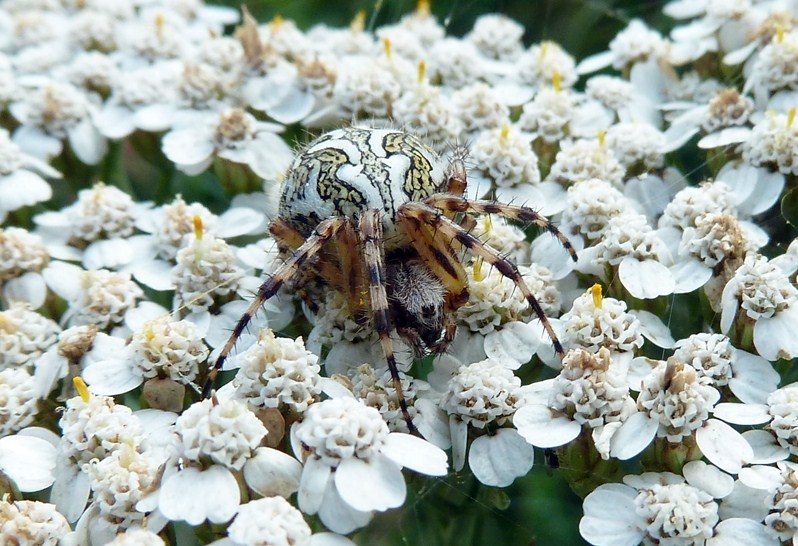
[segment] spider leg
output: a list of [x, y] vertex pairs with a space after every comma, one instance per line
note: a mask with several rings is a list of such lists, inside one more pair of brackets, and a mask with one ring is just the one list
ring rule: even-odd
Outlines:
[[298, 275], [302, 267], [307, 261], [320, 253], [325, 243], [335, 236], [349, 221], [347, 217], [331, 217], [320, 222], [313, 232], [269, 278], [261, 284], [254, 298], [245, 312], [236, 324], [230, 336], [222, 348], [212, 369], [210, 370], [202, 392], [203, 398], [207, 398], [210, 394], [217, 376], [234, 345], [240, 337], [260, 307], [279, 290], [281, 286]]
[[404, 396], [391, 338], [392, 325], [390, 321], [386, 287], [385, 255], [380, 211], [376, 209], [369, 209], [363, 213], [360, 219], [359, 234], [363, 243], [363, 256], [366, 267], [369, 289], [369, 297], [375, 328], [379, 336], [381, 346], [387, 362], [402, 413], [410, 432], [414, 432], [416, 428], [411, 419]]
[[501, 274], [514, 282], [527, 300], [549, 336], [556, 352], [562, 357], [564, 353], [562, 346], [558, 338], [539, 303], [523, 279], [516, 265], [504, 257], [496, 250], [449, 219], [440, 211], [425, 203], [409, 202], [402, 205], [397, 213], [401, 221], [405, 221], [410, 218], [415, 222], [425, 224], [430, 229], [441, 232], [444, 236], [458, 242], [496, 268]]
[[[322, 249], [323, 257], [314, 263], [313, 267], [327, 284], [343, 295], [346, 299], [351, 316], [356, 318], [365, 315], [366, 301], [366, 295], [361, 288], [366, 286], [358, 249], [358, 238], [352, 223], [347, 221], [331, 240], [331, 245], [327, 245]], [[289, 224], [280, 218], [275, 218], [270, 224], [269, 229], [272, 236], [278, 243], [283, 251], [295, 251], [305, 240], [304, 236]], [[318, 307], [318, 302], [307, 302], [312, 307]]]
[[576, 251], [568, 239], [553, 223], [530, 207], [501, 203], [485, 200], [471, 200], [461, 197], [444, 193], [432, 194], [423, 203], [442, 211], [453, 211], [466, 213], [489, 214], [497, 214], [517, 221], [534, 223], [547, 231], [556, 238], [569, 253], [574, 261], [578, 261]]

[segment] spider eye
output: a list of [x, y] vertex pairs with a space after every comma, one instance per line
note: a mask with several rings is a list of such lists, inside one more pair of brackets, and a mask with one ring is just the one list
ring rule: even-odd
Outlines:
[[436, 306], [432, 305], [424, 305], [421, 309], [421, 314], [422, 318], [426, 319], [430, 319], [434, 318], [437, 314], [437, 310]]

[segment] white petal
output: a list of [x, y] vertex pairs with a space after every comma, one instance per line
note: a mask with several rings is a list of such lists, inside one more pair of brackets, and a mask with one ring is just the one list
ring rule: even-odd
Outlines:
[[318, 533], [314, 533], [310, 538], [309, 546], [356, 546], [354, 542], [345, 537], [335, 533], [323, 532]]
[[84, 473], [75, 465], [71, 464], [65, 459], [58, 459], [56, 466], [56, 478], [50, 493], [50, 502], [56, 505], [57, 510], [71, 523], [78, 521], [85, 508], [91, 492], [91, 486], [88, 474]]
[[48, 161], [52, 158], [60, 155], [63, 145], [60, 139], [47, 134], [37, 127], [22, 125], [15, 130], [11, 139], [25, 152], [44, 161]]
[[108, 149], [107, 139], [97, 130], [91, 120], [87, 118], [68, 131], [68, 139], [71, 147], [76, 156], [84, 163], [91, 165], [96, 165], [102, 160]]
[[531, 445], [544, 448], [559, 447], [575, 439], [581, 431], [581, 426], [577, 422], [562, 416], [555, 416], [551, 409], [544, 405], [530, 404], [518, 409], [513, 417], [513, 423], [521, 436]]
[[3, 294], [8, 302], [20, 301], [29, 303], [33, 309], [37, 309], [44, 304], [47, 294], [47, 287], [43, 277], [40, 273], [34, 272], [28, 272], [19, 277], [8, 280], [3, 286]]
[[9, 211], [14, 211], [24, 207], [49, 200], [52, 195], [52, 189], [49, 183], [35, 173], [23, 169], [19, 169], [7, 175], [0, 176], [0, 210]]
[[615, 434], [611, 441], [611, 455], [621, 460], [628, 460], [643, 451], [653, 440], [656, 434], [659, 424], [657, 420], [651, 418], [646, 414], [642, 412], [637, 412], [629, 417]]
[[771, 172], [764, 168], [758, 168], [755, 191], [752, 196], [741, 208], [751, 215], [761, 214], [770, 208], [780, 197], [786, 183], [786, 179], [783, 173], [777, 172]]
[[309, 115], [312, 111], [315, 104], [315, 98], [313, 94], [308, 92], [303, 92], [297, 89], [295, 89], [290, 92], [285, 94], [282, 100], [266, 109], [266, 112], [270, 117], [278, 122], [288, 125], [299, 121]]
[[675, 287], [675, 281], [669, 269], [660, 262], [649, 259], [641, 261], [631, 257], [625, 257], [621, 262], [618, 270], [619, 276], [624, 286], [632, 296], [642, 299], [651, 299], [659, 296], [673, 294]]
[[342, 499], [332, 481], [324, 492], [323, 499], [320, 499], [321, 506], [318, 512], [319, 517], [324, 525], [333, 532], [340, 533], [349, 533], [357, 529], [366, 525], [371, 519], [373, 512], [369, 511], [365, 512], [357, 510], [352, 507]]
[[683, 466], [682, 473], [689, 484], [707, 492], [717, 499], [724, 498], [732, 492], [734, 485], [734, 479], [730, 476], [717, 468], [702, 461], [691, 461]]
[[780, 541], [768, 533], [765, 526], [761, 523], [747, 518], [731, 518], [721, 521], [714, 529], [714, 533], [712, 537], [706, 541], [705, 546], [778, 546]]
[[468, 455], [469, 467], [476, 478], [485, 485], [496, 487], [507, 487], [518, 477], [526, 475], [533, 466], [534, 458], [534, 448], [521, 437], [514, 429], [503, 428], [496, 431], [494, 435], [488, 435], [477, 438], [472, 442]]
[[311, 515], [316, 514], [321, 506], [325, 496], [325, 492], [331, 485], [332, 474], [330, 466], [322, 462], [318, 459], [311, 457], [305, 463], [301, 477], [298, 493], [298, 506], [305, 513]]
[[244, 477], [248, 486], [262, 496], [281, 496], [287, 498], [299, 489], [302, 470], [301, 463], [289, 455], [278, 450], [265, 447], [256, 448], [255, 455], [246, 462], [243, 469]]
[[659, 347], [664, 348], [673, 348], [676, 342], [673, 338], [669, 328], [665, 324], [658, 316], [648, 311], [642, 310], [633, 310], [629, 312], [641, 322], [641, 332], [645, 338], [652, 342]]
[[645, 535], [641, 528], [646, 524], [636, 515], [634, 500], [638, 492], [623, 484], [606, 484], [601, 486], [587, 496], [584, 501], [583, 508], [584, 515], [579, 524], [579, 530], [582, 537], [592, 544], [599, 544], [617, 546], [625, 545], [632, 546], [639, 544]]
[[52, 485], [55, 479], [54, 471], [56, 466], [56, 448], [48, 441], [35, 436], [17, 434], [17, 435], [0, 438], [0, 471], [14, 481], [21, 492], [30, 492], [39, 491]]
[[129, 108], [108, 102], [100, 111], [96, 121], [99, 131], [108, 138], [115, 139], [120, 139], [125, 137], [132, 133], [135, 129], [133, 121], [133, 114]]
[[434, 476], [443, 476], [447, 474], [448, 467], [446, 452], [425, 440], [409, 434], [395, 432], [389, 434], [380, 452], [399, 465], [423, 474]]
[[43, 277], [52, 291], [62, 298], [68, 301], [75, 299], [80, 289], [80, 279], [84, 270], [78, 266], [61, 262], [51, 262], [42, 272]]
[[712, 133], [705, 136], [698, 141], [697, 147], [703, 149], [709, 149], [721, 147], [746, 141], [751, 133], [751, 129], [747, 127], [728, 127]]
[[766, 404], [724, 403], [718, 403], [713, 410], [713, 415], [718, 418], [729, 423], [740, 425], [751, 425], [768, 423], [771, 419], [769, 408]]
[[705, 285], [708, 280], [712, 277], [712, 269], [706, 266], [700, 261], [696, 259], [687, 259], [674, 264], [670, 269], [676, 283], [674, 292], [679, 294], [692, 292]]
[[173, 266], [168, 262], [161, 260], [154, 260], [150, 259], [137, 263], [132, 266], [132, 274], [136, 280], [154, 290], [161, 291], [171, 290], [175, 288], [175, 284], [171, 274]]
[[240, 501], [240, 493], [237, 481], [230, 471], [222, 466], [215, 465], [203, 471], [194, 468], [187, 468], [168, 477], [162, 485], [159, 498], [159, 511], [171, 521], [184, 520], [192, 525], [197, 526], [207, 519], [213, 523], [222, 523], [228, 521], [236, 514]]
[[730, 388], [737, 398], [745, 403], [764, 404], [771, 393], [776, 390], [781, 378], [770, 362], [759, 356], [738, 349], [735, 354], [735, 358], [732, 364], [734, 376], [729, 383]]
[[757, 466], [747, 467], [742, 469], [739, 474], [739, 481], [748, 487], [753, 489], [769, 491], [784, 484], [779, 468], [769, 466], [755, 465]]
[[467, 424], [463, 421], [452, 415], [449, 419], [449, 424], [452, 442], [452, 455], [453, 459], [452, 466], [455, 471], [459, 471], [463, 469], [465, 462], [467, 439]]
[[754, 326], [753, 341], [758, 353], [767, 360], [774, 361], [780, 358], [790, 359], [798, 355], [798, 335], [794, 335], [798, 328], [798, 305], [792, 305], [768, 318], [760, 318]]
[[176, 129], [169, 132], [162, 138], [162, 149], [167, 158], [173, 162], [183, 165], [188, 165], [201, 164], [214, 154], [215, 149], [212, 141], [204, 132], [195, 128], [185, 128], [183, 129]]
[[122, 354], [118, 358], [94, 363], [84, 369], [82, 376], [89, 387], [91, 393], [99, 395], [114, 395], [129, 392], [142, 384], [143, 378], [139, 370]]
[[283, 139], [274, 133], [264, 131], [258, 134], [256, 140], [249, 149], [250, 153], [250, 157], [249, 166], [256, 175], [267, 180], [275, 180], [282, 176], [289, 166], [294, 156], [293, 151]]
[[175, 115], [175, 107], [171, 104], [153, 104], [144, 107], [136, 111], [133, 115], [134, 124], [139, 128], [143, 130], [157, 133], [169, 129], [174, 121]]
[[265, 221], [264, 214], [248, 207], [235, 207], [228, 210], [219, 217], [219, 227], [216, 231], [216, 235], [221, 238], [229, 238], [253, 233], [264, 225]]
[[737, 517], [744, 517], [749, 518], [755, 521], [762, 521], [768, 513], [769, 500], [772, 499], [772, 495], [768, 497], [768, 502], [765, 500], [768, 495], [768, 491], [752, 488], [745, 485], [738, 479], [735, 483], [733, 492], [728, 496], [724, 498], [720, 506], [719, 513], [722, 519]]
[[113, 239], [103, 240], [92, 242], [84, 252], [82, 262], [83, 266], [87, 269], [116, 269], [126, 264], [130, 263], [133, 257], [133, 252], [131, 246], [126, 239], [118, 238]]
[[536, 351], [541, 341], [540, 334], [536, 331], [543, 328], [539, 323], [526, 323], [518, 321], [513, 321], [506, 324], [499, 330], [495, 330], [485, 336], [484, 349], [487, 357], [514, 371], [530, 360]]
[[753, 451], [751, 447], [745, 440], [742, 435], [730, 426], [717, 419], [709, 419], [701, 428], [696, 431], [696, 437], [697, 445], [708, 460], [723, 470], [731, 474], [738, 474], [743, 464], [749, 463], [753, 456]]
[[742, 435], [753, 449], [754, 457], [750, 462], [754, 464], [768, 464], [789, 458], [789, 449], [779, 445], [774, 436], [769, 431], [758, 429], [745, 431]]
[[610, 65], [615, 60], [615, 54], [611, 51], [606, 51], [591, 55], [585, 58], [577, 65], [576, 69], [577, 73], [581, 75], [595, 72]]
[[343, 460], [339, 465], [334, 475], [335, 486], [342, 499], [353, 508], [360, 511], [369, 511], [373, 510], [382, 511], [400, 506], [404, 501], [406, 494], [406, 485], [399, 466], [387, 457], [378, 456], [367, 462], [355, 457]]

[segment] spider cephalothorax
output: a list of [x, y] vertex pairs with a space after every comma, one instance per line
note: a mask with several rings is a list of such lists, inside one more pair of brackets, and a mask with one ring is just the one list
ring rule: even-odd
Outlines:
[[352, 318], [369, 321], [378, 334], [408, 428], [414, 430], [403, 396], [390, 333], [394, 330], [407, 341], [417, 354], [443, 351], [455, 334], [454, 312], [468, 300], [467, 278], [461, 259], [462, 249], [467, 249], [515, 282], [544, 326], [559, 354], [563, 350], [547, 318], [513, 263], [467, 230], [472, 214], [499, 214], [518, 221], [536, 223], [558, 238], [575, 259], [575, 252], [565, 237], [543, 217], [527, 207], [464, 198], [466, 175], [463, 150], [456, 150], [448, 163], [415, 137], [399, 130], [347, 128], [328, 132], [309, 144], [295, 159], [283, 182], [277, 218], [271, 221], [270, 230], [285, 254], [286, 262], [260, 286], [256, 296], [222, 348], [203, 392], [207, 395], [229, 352], [261, 305], [287, 283], [317, 280], [344, 294]]

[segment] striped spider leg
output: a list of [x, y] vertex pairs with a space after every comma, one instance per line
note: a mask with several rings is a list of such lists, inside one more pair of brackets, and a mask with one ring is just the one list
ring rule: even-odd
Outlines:
[[[513, 281], [520, 290], [537, 316], [551, 340], [556, 352], [562, 357], [564, 350], [545, 313], [527, 285], [515, 264], [489, 245], [449, 218], [445, 213], [455, 212], [485, 214], [497, 214], [516, 220], [535, 223], [545, 229], [559, 240], [575, 262], [577, 258], [576, 252], [566, 237], [551, 223], [532, 209], [527, 207], [486, 201], [476, 201], [445, 193], [432, 195], [422, 203], [415, 202], [403, 204], [399, 211], [399, 219], [401, 224], [406, 227], [406, 231], [425, 231], [433, 234], [422, 239], [414, 238], [414, 243], [421, 256], [428, 260], [429, 267], [436, 271], [444, 270], [448, 275], [442, 275], [441, 279], [450, 279], [455, 271], [461, 276], [462, 266], [456, 261], [450, 260], [453, 252], [452, 244], [430, 242], [438, 232], [441, 236], [438, 241], [455, 241], [492, 265], [504, 276]], [[460, 280], [448, 285], [455, 290], [468, 290], [460, 287]], [[447, 255], [440, 251], [440, 244], [444, 245], [452, 251]], [[466, 301], [454, 299], [455, 309]], [[429, 244], [432, 248], [427, 251], [423, 246]], [[452, 264], [457, 264], [459, 270], [454, 269]]]

